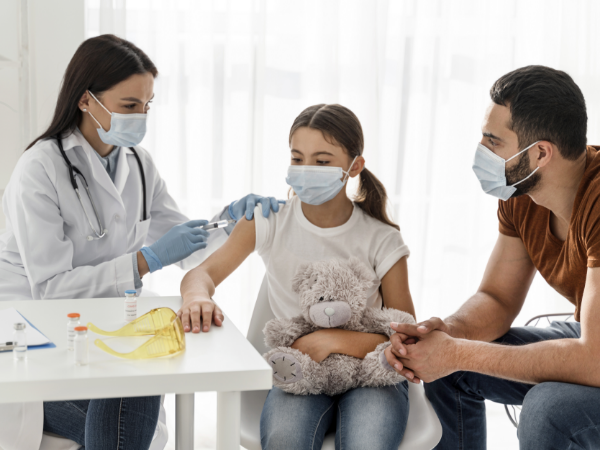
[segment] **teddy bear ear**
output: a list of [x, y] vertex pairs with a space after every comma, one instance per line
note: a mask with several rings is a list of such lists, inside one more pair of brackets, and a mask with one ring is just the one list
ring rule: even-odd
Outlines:
[[306, 263], [302, 263], [298, 268], [292, 280], [292, 290], [296, 293], [300, 293], [300, 287], [303, 281], [310, 277], [310, 272], [309, 270], [310, 264]]
[[350, 268], [357, 277], [362, 281], [372, 281], [372, 276], [369, 271], [365, 264], [361, 262], [358, 258], [353, 256], [348, 260], [348, 264]]

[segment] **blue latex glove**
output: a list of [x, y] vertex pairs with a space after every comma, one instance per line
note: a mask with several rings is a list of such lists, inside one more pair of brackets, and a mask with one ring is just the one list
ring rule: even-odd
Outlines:
[[231, 218], [237, 221], [245, 215], [247, 220], [252, 220], [253, 218], [255, 206], [259, 203], [262, 205], [262, 211], [265, 218], [269, 216], [271, 210], [276, 213], [279, 212], [279, 204], [285, 204], [285, 200], [278, 200], [273, 197], [264, 197], [253, 194], [249, 194], [241, 199], [231, 203], [228, 211]]
[[205, 225], [209, 222], [205, 220], [194, 220], [178, 225], [172, 228], [153, 244], [148, 247], [143, 247], [141, 251], [148, 264], [149, 269], [151, 273], [161, 269], [165, 266], [178, 262], [186, 258], [195, 252], [206, 247], [209, 234], [209, 232], [198, 227]]

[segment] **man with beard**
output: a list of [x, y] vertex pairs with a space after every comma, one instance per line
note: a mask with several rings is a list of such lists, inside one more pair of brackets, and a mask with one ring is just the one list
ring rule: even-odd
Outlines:
[[[504, 75], [490, 88], [491, 102], [485, 116], [473, 168], [485, 192], [499, 198], [499, 235], [478, 291], [454, 314], [444, 320], [433, 318], [415, 325], [391, 324], [397, 332], [391, 339], [396, 357], [396, 370], [414, 382], [426, 381], [425, 389], [443, 426], [443, 437], [436, 449], [486, 449], [485, 399], [505, 404], [522, 405], [518, 434], [521, 449], [598, 449], [600, 443], [600, 147], [586, 146], [587, 113], [583, 95], [570, 76], [564, 72], [541, 66], [528, 66]], [[556, 322], [544, 329], [530, 327], [510, 328], [524, 302], [536, 271], [558, 292], [575, 305], [575, 322]]]

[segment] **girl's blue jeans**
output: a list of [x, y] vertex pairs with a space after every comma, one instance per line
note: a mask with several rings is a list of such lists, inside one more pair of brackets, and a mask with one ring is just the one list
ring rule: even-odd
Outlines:
[[126, 449], [147, 450], [150, 446], [157, 425], [161, 402], [161, 396], [124, 398], [67, 401], [44, 402], [44, 431], [50, 432], [72, 440], [83, 446], [87, 450], [119, 450]]
[[263, 450], [320, 450], [326, 433], [330, 430], [335, 430], [335, 450], [397, 450], [404, 435], [409, 411], [408, 386], [405, 380], [397, 385], [380, 388], [357, 388], [336, 396], [318, 395], [292, 395], [274, 387], [269, 393], [264, 405], [261, 417], [261, 442]]

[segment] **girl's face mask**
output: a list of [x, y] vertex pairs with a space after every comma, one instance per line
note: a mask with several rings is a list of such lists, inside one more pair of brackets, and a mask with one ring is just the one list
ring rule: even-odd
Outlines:
[[312, 205], [320, 205], [329, 201], [335, 197], [345, 185], [349, 176], [349, 171], [358, 156], [352, 161], [348, 173], [340, 167], [314, 166], [308, 165], [291, 165], [288, 169], [288, 175], [286, 179], [287, 184], [291, 186], [302, 202]]

